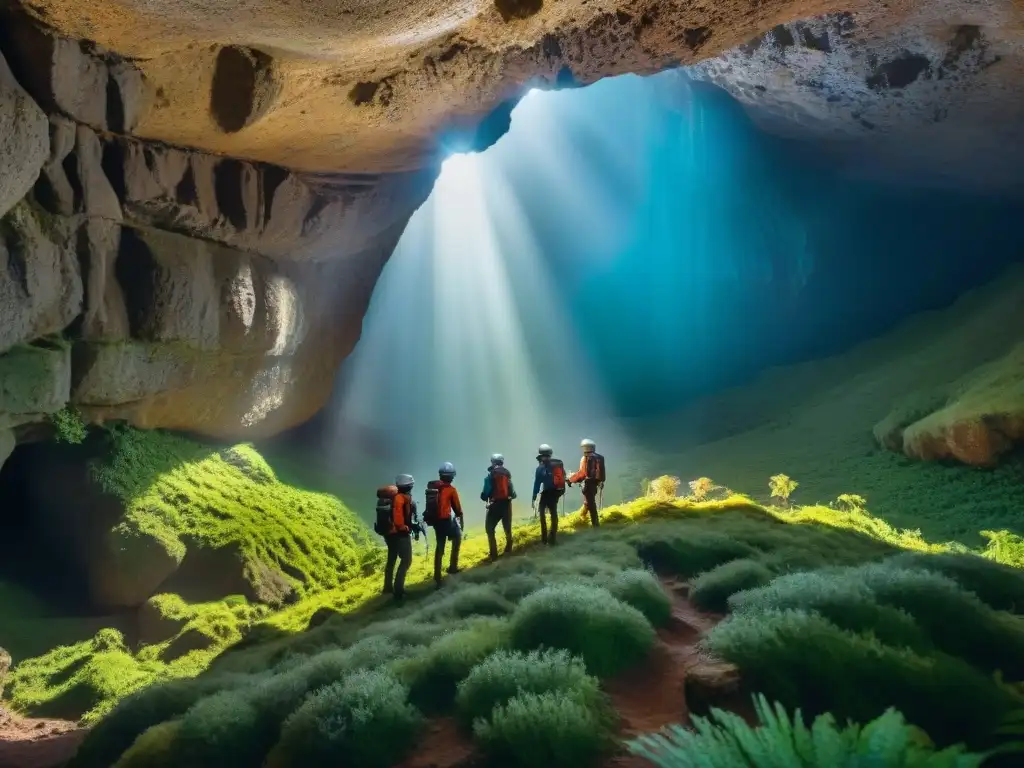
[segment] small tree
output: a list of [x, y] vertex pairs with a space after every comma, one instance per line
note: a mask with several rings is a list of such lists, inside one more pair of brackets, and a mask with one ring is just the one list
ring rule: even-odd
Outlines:
[[51, 421], [55, 428], [57, 441], [75, 444], [79, 444], [84, 441], [87, 433], [86, 425], [78, 412], [70, 407], [66, 406], [49, 416]]
[[771, 477], [769, 483], [771, 494], [771, 499], [780, 501], [782, 506], [789, 507], [789, 497], [799, 484], [788, 476], [784, 474], [778, 474]]
[[691, 492], [691, 498], [697, 502], [703, 501], [707, 496], [715, 487], [713, 482], [710, 478], [702, 477], [695, 480], [690, 481], [689, 485]]
[[681, 482], [679, 478], [665, 475], [654, 479], [649, 483], [648, 496], [659, 499], [673, 499], [677, 497]]
[[857, 494], [841, 494], [832, 505], [838, 510], [851, 513], [864, 511], [867, 505], [866, 498]]

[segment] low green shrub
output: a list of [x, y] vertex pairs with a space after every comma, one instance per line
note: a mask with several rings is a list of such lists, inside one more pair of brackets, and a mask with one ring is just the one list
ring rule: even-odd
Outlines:
[[741, 558], [718, 566], [698, 576], [693, 583], [689, 596], [693, 604], [701, 610], [723, 613], [727, 610], [728, 600], [735, 593], [760, 586], [771, 581], [773, 575], [771, 570], [757, 561], [746, 558]]
[[470, 584], [448, 593], [429, 600], [410, 617], [411, 621], [437, 622], [454, 618], [458, 619], [473, 616], [501, 616], [510, 613], [515, 606], [492, 585]]
[[463, 725], [470, 726], [476, 718], [488, 719], [495, 707], [505, 704], [519, 693], [563, 692], [592, 707], [600, 706], [602, 696], [598, 681], [587, 673], [584, 663], [563, 650], [543, 650], [526, 653], [502, 650], [494, 653], [472, 669], [468, 676], [459, 684], [456, 699], [457, 712]]
[[655, 636], [653, 629], [641, 612], [617, 599], [605, 589], [580, 584], [565, 584], [545, 588], [526, 597], [519, 605], [511, 619], [510, 636], [513, 647], [523, 650], [543, 648], [563, 648], [582, 658], [591, 673], [601, 677], [614, 675], [634, 665], [646, 657], [654, 642]]
[[730, 610], [740, 613], [794, 609], [817, 612], [840, 628], [856, 632], [870, 632], [881, 641], [893, 646], [904, 646], [922, 650], [931, 649], [931, 642], [912, 617], [897, 608], [878, 604], [872, 591], [858, 580], [850, 577], [847, 569], [826, 569], [812, 572], [800, 572], [779, 577], [764, 586], [737, 593], [727, 600]]
[[528, 595], [542, 588], [545, 583], [540, 577], [529, 573], [515, 573], [495, 583], [494, 586], [504, 598], [513, 602], [518, 602]]
[[454, 703], [458, 685], [475, 666], [506, 643], [508, 628], [506, 620], [491, 618], [483, 618], [469, 622], [465, 628], [453, 631], [442, 636], [431, 645], [395, 662], [390, 668], [395, 676], [409, 688], [411, 702], [425, 713], [434, 714], [449, 711]]
[[899, 568], [887, 563], [866, 565], [849, 572], [849, 578], [858, 580], [871, 589], [877, 601], [907, 611], [930, 636], [937, 647], [948, 653], [959, 656], [988, 671], [1000, 670], [1007, 679], [1017, 680], [1024, 679], [1024, 622], [1018, 617], [994, 611], [973, 594], [965, 591], [953, 580], [940, 574], [923, 570]]
[[227, 689], [249, 682], [249, 676], [233, 675], [223, 675], [189, 680], [175, 680], [150, 686], [122, 699], [107, 716], [98, 721], [87, 733], [84, 739], [67, 768], [109, 768], [139, 735], [151, 727], [182, 715], [202, 698], [217, 690]]
[[957, 553], [944, 553], [930, 554], [914, 552], [906, 552], [890, 558], [887, 562], [900, 567], [923, 569], [943, 574], [955, 580], [962, 588], [975, 594], [984, 602], [994, 609], [1024, 614], [1024, 571], [1001, 564], [973, 554]]
[[608, 589], [615, 597], [640, 611], [654, 627], [663, 627], [670, 621], [672, 613], [672, 602], [659, 581], [650, 571], [642, 569], [629, 569], [616, 575], [608, 585]]
[[713, 708], [710, 718], [695, 717], [692, 731], [675, 724], [655, 734], [646, 735], [627, 743], [628, 750], [661, 768], [836, 768], [840, 766], [905, 766], [909, 768], [977, 768], [985, 760], [983, 755], [967, 754], [959, 745], [938, 752], [923, 733], [906, 722], [901, 714], [891, 708], [863, 727], [850, 723], [840, 727], [832, 714], [820, 714], [808, 729], [798, 708], [792, 718], [778, 702], [773, 709], [760, 694], [753, 700], [760, 724], [752, 727], [735, 714]]
[[866, 723], [894, 705], [912, 722], [946, 745], [963, 741], [973, 746], [984, 746], [990, 741], [993, 727], [1020, 699], [963, 661], [943, 654], [919, 655], [908, 649], [891, 648], [869, 635], [859, 635], [841, 629], [820, 615], [795, 610], [736, 613], [715, 627], [705, 639], [705, 648], [716, 656], [738, 665], [746, 684], [788, 707], [802, 706], [812, 716], [831, 711], [839, 718]]
[[[242, 690], [228, 690], [215, 694], [200, 701], [185, 714], [170, 748], [177, 762], [195, 768], [244, 768], [260, 764], [275, 741], [277, 723], [268, 723]], [[273, 725], [273, 730], [268, 730], [267, 725]]]
[[723, 534], [696, 531], [682, 535], [665, 532], [656, 537], [643, 536], [635, 543], [640, 557], [657, 571], [672, 573], [683, 578], [689, 578], [732, 560], [756, 555], [757, 550], [749, 545]]
[[495, 764], [515, 768], [534, 768], [539, 765], [554, 768], [575, 768], [596, 764], [613, 746], [610, 721], [602, 710], [593, 708], [566, 691], [518, 694], [503, 705], [496, 707], [490, 720], [478, 719], [474, 725], [474, 734], [483, 751]]
[[381, 671], [356, 672], [348, 678], [320, 690], [311, 696], [283, 725], [280, 738], [266, 764], [275, 768], [303, 768], [320, 765], [350, 765], [362, 768], [388, 768], [404, 757], [417, 741], [423, 718], [408, 702], [408, 690], [391, 676]]

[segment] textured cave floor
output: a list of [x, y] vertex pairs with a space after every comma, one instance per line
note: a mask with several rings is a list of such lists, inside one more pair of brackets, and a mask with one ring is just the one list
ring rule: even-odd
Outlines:
[[74, 754], [85, 732], [73, 722], [62, 720], [23, 718], [0, 707], [0, 768], [54, 768], [65, 764]]

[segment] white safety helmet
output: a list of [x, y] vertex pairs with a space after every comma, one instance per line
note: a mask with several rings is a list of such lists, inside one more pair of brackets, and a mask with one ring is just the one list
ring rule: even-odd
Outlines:
[[580, 445], [584, 453], [590, 453], [596, 451], [596, 445], [594, 441], [590, 439], [583, 439]]
[[492, 466], [503, 466], [505, 460], [503, 455], [499, 453], [496, 453], [491, 456], [490, 461]]
[[538, 449], [538, 454], [541, 456], [545, 456], [549, 457], [553, 455], [553, 449], [550, 445], [546, 444], [541, 444]]
[[456, 470], [453, 464], [449, 462], [444, 462], [439, 468], [438, 472], [439, 476], [449, 476], [454, 478], [456, 474]]
[[399, 487], [412, 487], [414, 484], [414, 479], [412, 475], [408, 474], [398, 474], [395, 479], [395, 485]]

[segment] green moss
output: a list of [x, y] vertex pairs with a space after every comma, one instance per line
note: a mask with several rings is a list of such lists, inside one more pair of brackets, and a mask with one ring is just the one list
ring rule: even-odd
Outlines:
[[250, 446], [240, 445], [219, 452], [181, 437], [154, 431], [118, 428], [111, 432], [111, 449], [107, 459], [93, 467], [95, 476], [104, 489], [127, 503], [126, 521], [165, 542], [169, 551], [179, 550], [184, 539], [206, 548], [238, 547], [251, 568], [252, 578], [259, 580], [262, 566], [283, 572], [295, 590], [303, 592], [338, 586], [360, 569], [362, 553], [371, 540], [367, 528], [334, 497], [302, 490], [277, 482], [272, 470]]

